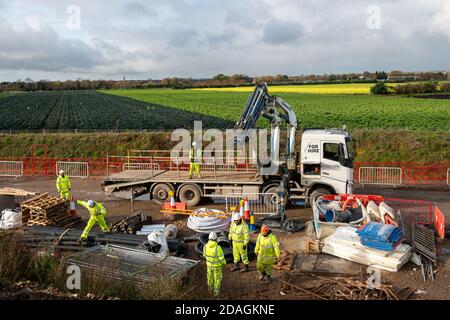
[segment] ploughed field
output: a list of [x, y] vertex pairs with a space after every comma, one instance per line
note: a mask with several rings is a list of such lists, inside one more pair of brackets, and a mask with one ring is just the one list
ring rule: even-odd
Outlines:
[[[42, 92], [22, 93], [11, 95], [0, 95], [0, 130], [73, 129], [105, 130], [126, 129], [159, 129], [192, 128], [195, 120], [202, 120], [204, 128], [231, 128], [241, 115], [251, 88], [246, 88], [247, 92], [239, 90], [189, 90], [155, 89], [87, 91]], [[450, 130], [450, 100], [426, 99], [398, 96], [375, 96], [368, 94], [360, 94], [364, 87], [359, 85], [314, 85], [316, 93], [295, 92], [295, 87], [269, 87], [269, 92], [280, 96], [295, 109], [301, 127], [341, 127], [345, 125], [350, 129], [378, 129]], [[267, 121], [260, 121], [259, 126], [267, 126]]]

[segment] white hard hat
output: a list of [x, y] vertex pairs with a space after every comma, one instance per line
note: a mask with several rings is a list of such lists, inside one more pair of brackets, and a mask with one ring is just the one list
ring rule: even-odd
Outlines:
[[217, 239], [217, 234], [215, 232], [211, 232], [209, 235], [209, 240], [213, 240], [216, 241]]
[[232, 216], [233, 220], [234, 220], [236, 221], [241, 219], [241, 216], [239, 212], [234, 212]]
[[93, 207], [95, 204], [94, 200], [88, 200], [87, 204], [88, 204], [89, 207]]
[[192, 143], [192, 147], [193, 145], [195, 147], [197, 144], [196, 140], [195, 142], [194, 140]]
[[61, 175], [63, 175], [65, 173], [64, 170], [60, 170], [59, 173]]

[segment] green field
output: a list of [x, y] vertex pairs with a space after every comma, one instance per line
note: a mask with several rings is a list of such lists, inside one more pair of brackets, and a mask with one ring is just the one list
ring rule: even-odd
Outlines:
[[[139, 90], [107, 90], [99, 92], [91, 91], [38, 92], [0, 96], [0, 130], [82, 129], [96, 130], [135, 129], [159, 129], [192, 128], [195, 120], [202, 120], [204, 128], [231, 128], [240, 117], [250, 92], [202, 90], [141, 89]], [[401, 129], [424, 130], [450, 130], [450, 100], [426, 99], [397, 96], [377, 96], [366, 94], [347, 94], [280, 92], [285, 87], [273, 87], [275, 92], [293, 107], [296, 113], [301, 127], [341, 127], [345, 125], [350, 129]], [[329, 85], [315, 85], [319, 90], [335, 90]], [[259, 127], [266, 126], [267, 122], [260, 120]], [[334, 89], [342, 90], [342, 84]]]
[[[297, 114], [301, 127], [340, 127], [345, 124], [350, 129], [360, 128], [377, 129], [381, 128], [389, 129], [444, 130], [450, 129], [450, 100], [435, 100], [393, 96], [318, 94], [276, 93], [293, 107]], [[103, 92], [184, 110], [221, 118], [234, 122], [240, 117], [249, 94], [248, 92], [207, 91], [193, 90], [149, 89], [147, 90], [112, 90]]]

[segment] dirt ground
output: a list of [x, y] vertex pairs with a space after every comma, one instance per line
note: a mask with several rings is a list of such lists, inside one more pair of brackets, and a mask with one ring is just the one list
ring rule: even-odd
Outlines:
[[[409, 261], [398, 273], [393, 273], [382, 271], [381, 280], [398, 288], [409, 287], [413, 289], [419, 289], [420, 294], [412, 295], [413, 299], [450, 299], [450, 241], [446, 240], [438, 245], [439, 260], [434, 283], [430, 280], [423, 282], [420, 268]], [[230, 299], [298, 299], [302, 297], [287, 294], [283, 291], [280, 280], [286, 271], [274, 271], [272, 284], [268, 284], [257, 281], [256, 262], [253, 258], [250, 262], [250, 272], [244, 274], [231, 272], [228, 264], [224, 269], [224, 277], [222, 283], [222, 297]], [[310, 271], [320, 271], [350, 273], [355, 274], [365, 273], [366, 267], [355, 263], [326, 254], [304, 254], [304, 241], [307, 237], [305, 230], [293, 234], [275, 233], [280, 241], [282, 250], [294, 251], [298, 253], [295, 263], [295, 269]], [[100, 187], [101, 179], [91, 178], [86, 180], [72, 179], [72, 187], [74, 199], [94, 199], [103, 203], [108, 211], [107, 222], [114, 223], [131, 213], [131, 205], [129, 200], [105, 196]], [[400, 189], [369, 187], [362, 188], [358, 187], [354, 193], [371, 194], [378, 194], [388, 197], [423, 200], [431, 201], [437, 205], [448, 219], [450, 219], [450, 189], [429, 190], [421, 189]], [[55, 179], [45, 177], [30, 177], [12, 178], [0, 177], [0, 187], [12, 187], [39, 192], [47, 192], [56, 195]], [[179, 239], [196, 234], [186, 227], [186, 218], [182, 218], [175, 221], [168, 217], [163, 217], [160, 212], [160, 205], [154, 201], [134, 201], [134, 211], [143, 211], [152, 217], [154, 223], [165, 222], [175, 223], [179, 229]], [[305, 222], [311, 219], [313, 211], [309, 208], [291, 207], [287, 209], [287, 216], [299, 218]], [[192, 280], [206, 282], [204, 265], [202, 261]], [[189, 243], [187, 258], [199, 259], [194, 249], [195, 243]], [[216, 204], [206, 201], [200, 207], [224, 209], [224, 205]], [[84, 224], [88, 217], [87, 210], [77, 207], [77, 213], [82, 216]], [[251, 240], [255, 241], [258, 234], [251, 234]], [[200, 283], [199, 287], [205, 289], [204, 283]], [[83, 228], [83, 223], [78, 227]]]

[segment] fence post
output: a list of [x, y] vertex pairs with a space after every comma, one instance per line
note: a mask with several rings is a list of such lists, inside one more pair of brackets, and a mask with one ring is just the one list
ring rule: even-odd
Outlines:
[[109, 156], [107, 153], [106, 162], [106, 173], [108, 179], [109, 177]]
[[216, 164], [215, 155], [213, 158], [214, 173], [215, 179], [217, 179], [217, 175]]
[[178, 178], [180, 178], [180, 172], [179, 163], [178, 156], [176, 156], [177, 166]]
[[153, 154], [151, 157], [151, 164], [150, 162], [151, 166], [151, 177], [153, 177]]

